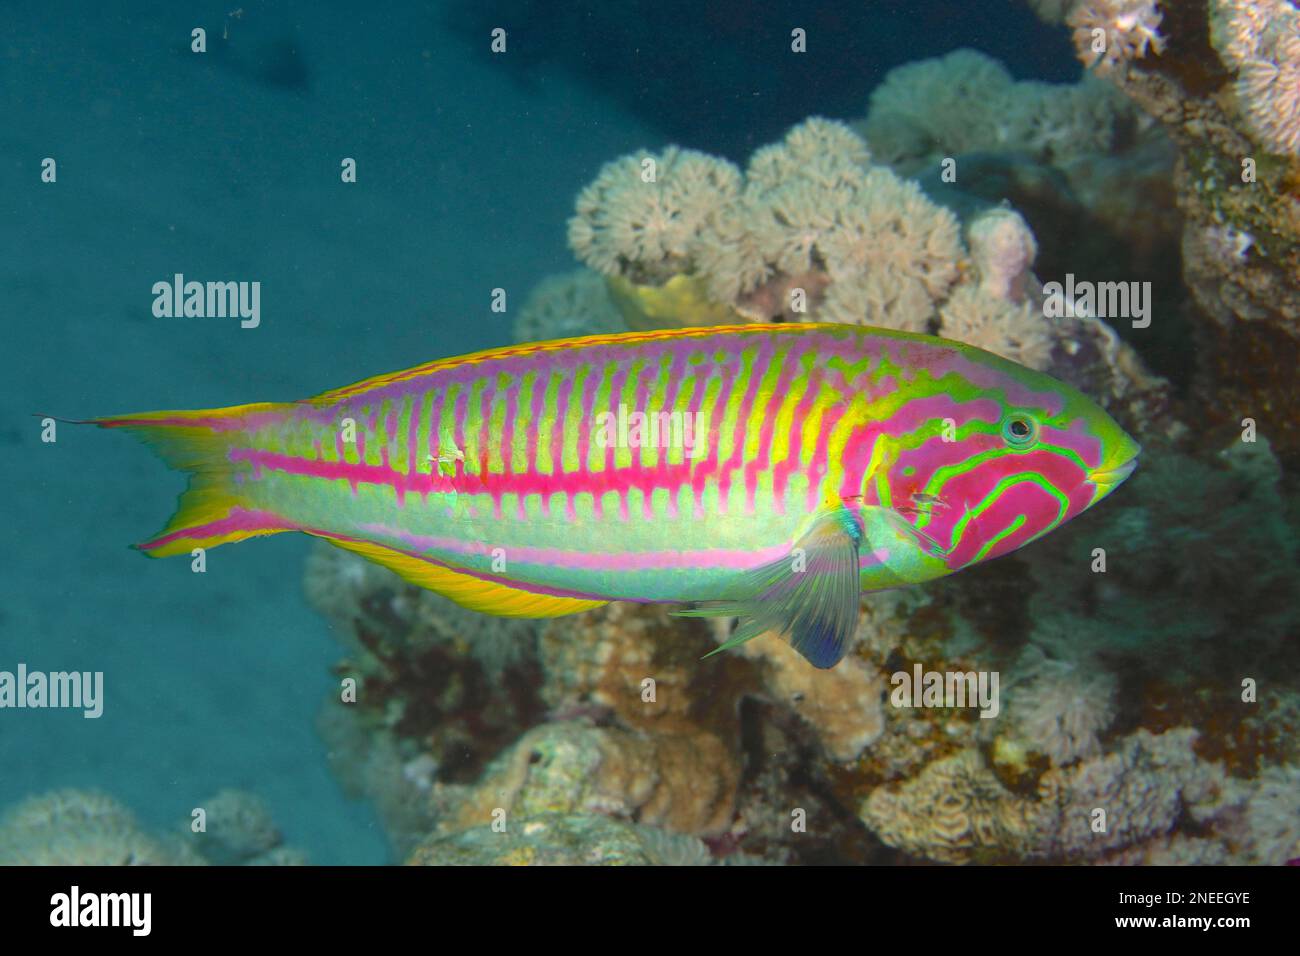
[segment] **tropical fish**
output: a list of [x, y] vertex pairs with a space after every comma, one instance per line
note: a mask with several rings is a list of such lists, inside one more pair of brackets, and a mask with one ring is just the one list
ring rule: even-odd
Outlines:
[[612, 601], [673, 603], [686, 615], [739, 617], [727, 648], [768, 631], [782, 633], [814, 666], [831, 667], [843, 657], [856, 625], [860, 593], [929, 581], [1020, 548], [1099, 502], [1134, 470], [1139, 447], [1101, 407], [1068, 385], [968, 345], [916, 334], [831, 324], [756, 324], [591, 336], [482, 351], [376, 377], [299, 402], [251, 404], [211, 410], [151, 412], [92, 420], [102, 427], [127, 429], [192, 477], [169, 524], [139, 549], [152, 556], [184, 554], [259, 535], [300, 530], [357, 553], [471, 609], [504, 616], [547, 617], [579, 612]]

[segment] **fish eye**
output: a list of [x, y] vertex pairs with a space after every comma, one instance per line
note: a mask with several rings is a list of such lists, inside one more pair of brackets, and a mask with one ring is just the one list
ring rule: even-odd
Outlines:
[[1030, 445], [1038, 438], [1038, 427], [1036, 421], [1030, 416], [1021, 412], [1015, 412], [1006, 417], [1003, 423], [1002, 432], [1004, 440], [1013, 447], [1026, 447]]

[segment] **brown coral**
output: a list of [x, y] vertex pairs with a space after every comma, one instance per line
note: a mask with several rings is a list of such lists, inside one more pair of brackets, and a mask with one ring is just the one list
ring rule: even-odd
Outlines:
[[441, 790], [434, 798], [448, 807], [439, 825], [444, 832], [492, 823], [495, 813], [504, 812], [506, 818], [529, 818], [546, 813], [598, 813], [639, 821], [678, 832], [706, 835], [722, 833], [731, 823], [740, 770], [735, 757], [717, 736], [704, 732], [654, 735], [611, 727], [597, 727], [578, 722], [544, 724], [527, 733], [493, 765], [478, 784], [467, 790]]

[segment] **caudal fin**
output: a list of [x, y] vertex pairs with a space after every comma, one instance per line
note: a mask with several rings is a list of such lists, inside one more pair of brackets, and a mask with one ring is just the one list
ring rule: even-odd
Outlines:
[[188, 489], [180, 495], [176, 512], [157, 536], [134, 547], [153, 557], [187, 554], [196, 548], [209, 548], [255, 536], [291, 530], [295, 527], [278, 516], [250, 506], [240, 486], [245, 467], [231, 460], [231, 452], [247, 441], [251, 418], [263, 412], [276, 413], [292, 406], [263, 403], [216, 409], [150, 412], [94, 419], [86, 422], [106, 428], [123, 428], [150, 446], [169, 467], [190, 473]]

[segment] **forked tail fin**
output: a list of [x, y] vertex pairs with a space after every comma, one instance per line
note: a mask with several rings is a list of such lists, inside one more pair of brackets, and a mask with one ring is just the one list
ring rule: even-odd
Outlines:
[[255, 536], [294, 530], [295, 526], [276, 515], [250, 506], [241, 486], [246, 467], [231, 460], [231, 451], [247, 442], [249, 432], [260, 413], [278, 414], [294, 406], [263, 403], [215, 409], [149, 412], [93, 419], [86, 422], [103, 428], [124, 428], [151, 447], [170, 468], [190, 473], [188, 489], [179, 497], [177, 509], [162, 531], [149, 540], [133, 547], [151, 556], [158, 557], [189, 553], [196, 548], [209, 548]]

